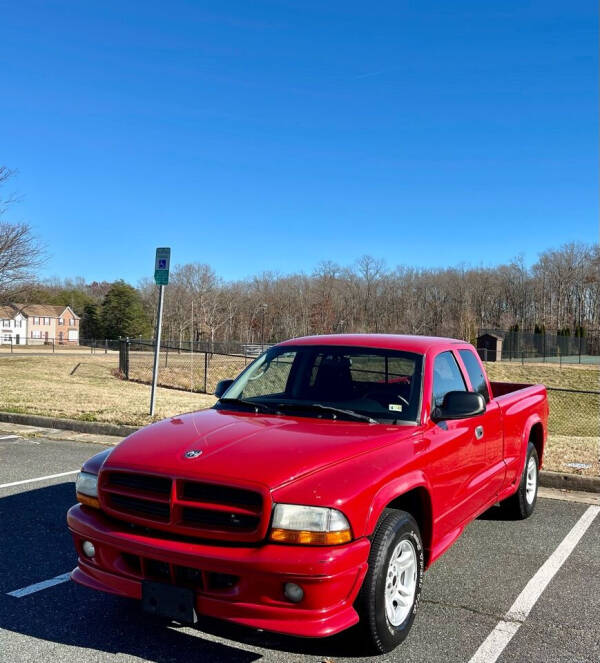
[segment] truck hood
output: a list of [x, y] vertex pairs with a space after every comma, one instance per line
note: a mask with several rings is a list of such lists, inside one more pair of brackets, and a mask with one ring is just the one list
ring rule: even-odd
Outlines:
[[[110, 454], [103, 465], [103, 469], [125, 469], [195, 479], [214, 479], [256, 483], [274, 489], [313, 472], [387, 444], [396, 443], [415, 434], [416, 426], [399, 426], [276, 415], [270, 415], [209, 409], [176, 417], [153, 424], [136, 432], [121, 442]], [[202, 452], [192, 458], [186, 457], [186, 451]]]

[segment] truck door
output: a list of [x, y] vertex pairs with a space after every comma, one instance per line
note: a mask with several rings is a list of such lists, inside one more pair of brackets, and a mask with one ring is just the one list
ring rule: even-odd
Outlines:
[[[439, 536], [444, 536], [467, 520], [477, 509], [479, 496], [473, 492], [473, 486], [486, 467], [485, 443], [476, 436], [476, 427], [480, 422], [475, 418], [434, 422], [430, 420], [424, 432], [424, 444], [427, 456], [426, 460], [432, 491], [432, 498], [435, 502], [434, 510], [438, 515], [434, 526], [438, 528]], [[435, 356], [433, 365], [431, 407], [440, 406], [448, 391], [467, 391], [468, 387], [455, 356], [451, 351], [445, 351]]]
[[484, 443], [485, 451], [485, 466], [482, 472], [473, 485], [472, 489], [481, 493], [480, 500], [482, 504], [489, 502], [500, 490], [504, 482], [506, 470], [504, 458], [504, 440], [502, 414], [499, 406], [495, 401], [491, 400], [485, 373], [482, 365], [479, 359], [471, 349], [460, 349], [458, 354], [471, 385], [471, 390], [482, 394], [486, 402], [486, 411], [482, 416], [477, 418], [476, 433]]

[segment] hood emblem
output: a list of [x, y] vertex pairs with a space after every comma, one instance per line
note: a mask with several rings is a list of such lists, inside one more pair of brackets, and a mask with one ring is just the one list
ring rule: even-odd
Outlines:
[[184, 454], [184, 458], [189, 459], [193, 459], [199, 457], [203, 452], [202, 450], [192, 449], [193, 450], [186, 451]]

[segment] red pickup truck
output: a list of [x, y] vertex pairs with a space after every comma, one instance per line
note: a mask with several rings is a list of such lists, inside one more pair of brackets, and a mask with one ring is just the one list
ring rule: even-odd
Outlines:
[[376, 652], [390, 651], [406, 637], [417, 611], [424, 571], [456, 540], [469, 522], [497, 502], [514, 518], [527, 518], [534, 509], [546, 435], [548, 407], [544, 385], [491, 383], [472, 345], [444, 338], [390, 335], [334, 335], [292, 339], [268, 349], [235, 379], [219, 383], [213, 408], [166, 419], [135, 432], [113, 449], [102, 452], [85, 463], [76, 483], [78, 504], [69, 509], [67, 518], [79, 558], [72, 580], [96, 589], [142, 600], [143, 610], [184, 623], [208, 615], [250, 626], [300, 636], [330, 636], [356, 624]]

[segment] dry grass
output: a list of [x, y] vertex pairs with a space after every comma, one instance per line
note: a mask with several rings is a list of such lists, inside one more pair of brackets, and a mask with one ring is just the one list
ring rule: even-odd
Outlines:
[[560, 367], [552, 364], [538, 364], [528, 363], [522, 364], [514, 362], [487, 362], [486, 368], [491, 381], [498, 381], [535, 383], [542, 383], [549, 387], [567, 388], [596, 391], [600, 390], [600, 366], [596, 365], [592, 366], [574, 365]]
[[[65, 356], [58, 355], [30, 357], [14, 355], [0, 358], [0, 410], [84, 420], [136, 425], [143, 425], [153, 421], [148, 414], [150, 390], [148, 386], [124, 381], [114, 375], [118, 359], [115, 355]], [[160, 388], [157, 392], [155, 420], [179, 413], [208, 407], [214, 403], [214, 397]], [[79, 363], [74, 375], [70, 374]]]
[[[559, 472], [564, 472], [580, 474], [586, 476], [600, 476], [600, 444], [597, 438], [568, 436], [550, 435], [548, 441], [544, 461], [544, 469]], [[569, 467], [567, 463], [582, 463], [590, 467], [580, 469]]]

